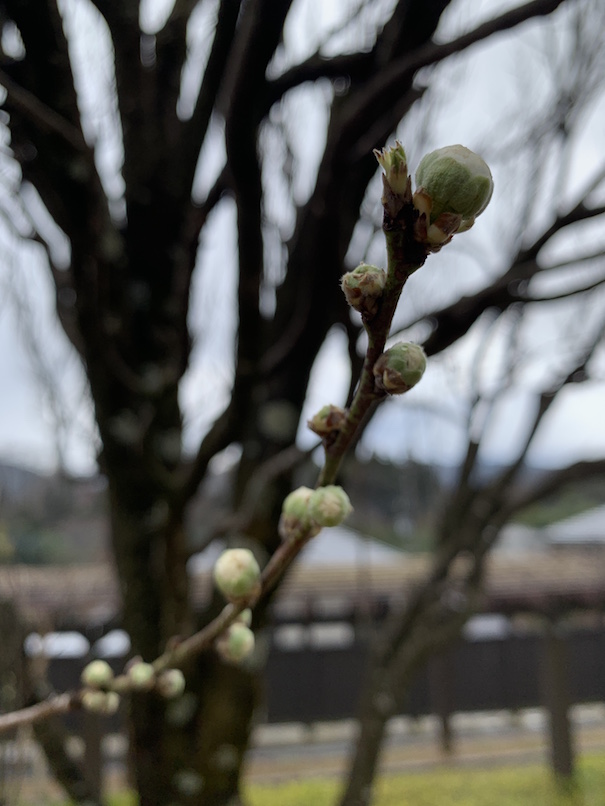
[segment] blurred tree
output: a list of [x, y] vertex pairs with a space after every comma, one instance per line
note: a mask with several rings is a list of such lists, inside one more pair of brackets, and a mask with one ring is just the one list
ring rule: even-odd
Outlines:
[[[185, 513], [214, 456], [231, 445], [241, 445], [233, 492], [237, 542], [248, 541], [261, 556], [271, 553], [277, 544], [276, 521], [299, 453], [293, 448], [313, 364], [330, 328], [337, 322], [348, 336], [352, 378], [358, 376], [357, 328], [338, 288], [368, 184], [377, 171], [372, 149], [382, 146], [426, 90], [430, 74], [420, 72], [478, 42], [575, 1], [535, 0], [487, 21], [444, 43], [432, 38], [449, 1], [350, 4], [347, 19], [317, 43], [317, 51], [299, 61], [284, 49], [289, 14], [306, 3], [287, 0], [176, 0], [158, 25], [142, 27], [141, 16], [150, 9], [136, 0], [96, 0], [92, 36], [109, 36], [112, 61], [106, 79], [108, 119], [120, 165], [113, 175], [107, 168], [107, 143], [91, 123], [84, 78], [79, 70], [74, 18], [83, 3], [48, 0], [10, 0], [0, 3], [5, 121], [22, 193], [21, 230], [44, 248], [55, 285], [57, 316], [85, 366], [101, 444], [99, 464], [108, 481], [113, 549], [121, 585], [124, 620], [136, 653], [153, 659], [172, 636], [187, 634], [200, 623], [189, 604]], [[179, 711], [142, 695], [131, 700], [132, 754], [140, 804], [240, 804], [239, 777], [257, 695], [259, 670], [228, 667], [206, 653], [187, 669], [188, 692]], [[233, 203], [237, 216], [237, 331], [232, 355], [206, 333], [217, 371], [207, 371], [200, 384], [230, 377], [229, 401], [205, 433], [193, 458], [183, 452], [182, 384], [192, 356], [191, 285], [197, 274], [221, 317], [230, 315], [219, 296], [227, 269], [211, 257], [198, 266], [198, 249], [221, 209]], [[603, 208], [586, 206], [584, 200], [567, 211], [476, 293], [426, 315], [432, 326], [426, 350], [438, 353], [466, 334], [487, 309], [505, 311], [526, 300], [528, 281], [541, 270], [537, 255], [550, 238], [569, 224], [603, 213]], [[279, 106], [310, 81], [324, 88], [329, 119], [315, 185], [302, 202], [289, 173], [292, 166], [285, 135], [276, 143], [270, 135], [286, 130]], [[284, 220], [270, 220], [277, 162], [285, 175], [292, 236], [279, 239]], [[349, 803], [367, 803], [372, 764], [364, 764], [359, 786]], [[195, 176], [199, 164], [214, 167], [215, 182], [204, 192]], [[68, 257], [59, 257], [57, 231], [68, 245]], [[375, 760], [381, 729], [367, 743]], [[202, 16], [203, 42], [193, 36]]]

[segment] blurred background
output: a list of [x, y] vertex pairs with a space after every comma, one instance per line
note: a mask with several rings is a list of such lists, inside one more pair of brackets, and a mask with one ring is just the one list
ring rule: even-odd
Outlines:
[[[605, 485], [605, 159], [602, 146], [605, 127], [605, 7], [597, 0], [531, 3], [515, 23], [519, 3], [459, 0], [431, 4], [434, 32], [412, 2], [294, 0], [264, 74], [271, 102], [254, 129], [259, 168], [262, 269], [257, 291], [258, 340], [289, 346], [290, 331], [279, 321], [301, 312], [284, 304], [286, 290], [303, 299], [307, 271], [311, 304], [300, 332], [321, 320], [321, 337], [302, 370], [304, 391], [277, 393], [274, 375], [257, 363], [253, 433], [276, 454], [294, 441], [298, 459], [288, 470], [292, 483], [313, 485], [323, 456], [305, 422], [325, 403], [345, 406], [357, 378], [366, 338], [358, 318], [320, 284], [316, 267], [296, 257], [307, 215], [316, 215], [340, 235], [338, 250], [325, 238], [332, 290], [342, 273], [362, 261], [385, 265], [380, 171], [363, 162], [384, 133], [406, 147], [411, 175], [425, 152], [459, 142], [483, 155], [494, 175], [495, 195], [481, 219], [410, 278], [396, 314], [391, 336], [424, 344], [430, 364], [422, 383], [403, 398], [388, 400], [377, 410], [342, 469], [341, 480], [356, 510], [345, 526], [325, 531], [309, 545], [273, 601], [258, 636], [266, 662], [252, 756], [259, 778], [279, 775], [278, 747], [307, 748], [311, 761], [299, 774], [310, 774], [320, 763], [312, 748], [334, 758], [333, 775], [355, 745], [356, 717], [376, 625], [403, 624], [417, 591], [430, 584], [447, 615], [436, 623], [428, 608], [411, 677], [384, 714], [385, 736], [395, 749], [391, 769], [401, 769], [421, 745], [428, 763], [463, 752], [465, 736], [498, 737], [494, 757], [532, 737], [530, 758], [549, 759], [558, 777], [574, 779], [578, 743], [605, 748]], [[60, 691], [77, 685], [81, 668], [90, 657], [107, 657], [119, 669], [132, 647], [124, 622], [107, 509], [111, 470], [98, 465], [105, 444], [82, 358], [60, 325], [56, 305], [75, 306], [77, 293], [56, 280], [73, 269], [74, 243], [27, 169], [22, 143], [16, 146], [10, 84], [0, 78], [8, 103], [0, 121], [0, 588], [7, 609], [5, 635], [20, 635], [6, 669], [4, 710], [23, 699], [15, 663], [40, 664], [36, 675]], [[229, 95], [214, 104], [193, 163], [191, 209], [209, 209], [192, 245], [194, 261], [185, 316], [192, 343], [177, 388], [182, 425], [168, 470], [190, 465], [231, 400], [242, 372], [242, 193], [235, 176], [212, 196], [231, 158]], [[111, 219], [121, 234], [131, 220], [127, 147], [115, 86], [116, 33], [92, 2], [66, 0], [57, 4], [69, 49], [83, 137], [91, 150]], [[189, 502], [185, 519], [191, 607], [198, 614], [212, 605], [211, 565], [231, 537], [228, 518], [248, 505], [241, 472], [254, 458], [249, 432], [237, 430], [216, 451]], [[194, 121], [221, 2], [187, 3], [186, 48], [176, 100], [177, 119]], [[85, 759], [90, 784], [98, 796], [104, 771], [125, 772], [124, 716], [103, 723], [73, 715], [71, 756]], [[156, 44], [182, 4], [149, 0], [138, 7], [140, 64], [153, 69]], [[398, 18], [406, 20], [411, 37], [385, 60], [385, 86], [375, 90], [364, 71]], [[357, 207], [322, 189], [321, 170], [341, 177], [343, 172], [366, 171]], [[10, 7], [2, 12], [2, 64], [27, 63], [27, 48]], [[116, 442], [135, 445], [140, 412], [125, 405], [111, 421]], [[7, 743], [7, 793], [35, 757], [27, 735], [19, 754]], [[362, 109], [353, 144], [333, 134], [356, 109]], [[145, 290], [135, 275], [128, 292], [133, 305], [144, 304]], [[416, 640], [412, 632], [390, 630], [394, 647]], [[406, 92], [389, 89], [399, 68]], [[394, 660], [372, 655], [398, 678]]]

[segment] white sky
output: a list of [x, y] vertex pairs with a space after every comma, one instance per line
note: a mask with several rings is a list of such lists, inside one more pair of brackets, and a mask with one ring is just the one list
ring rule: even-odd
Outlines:
[[[500, 270], [506, 255], [493, 246], [510, 238], [526, 165], [515, 169], [497, 153], [551, 101], [552, 67], [542, 54], [545, 39], [557, 43], [558, 57], [564, 58], [566, 40], [548, 20], [532, 23], [510, 35], [503, 35], [437, 68], [431, 100], [441, 111], [427, 131], [422, 113], [408, 120], [400, 135], [408, 146], [412, 169], [425, 151], [458, 141], [483, 152], [493, 168], [496, 190], [492, 204], [473, 230], [432, 260], [411, 280], [400, 316], [411, 319], [422, 310], [426, 299], [447, 301], [461, 290], [470, 290]], [[27, 340], [41, 344], [45, 370], [53, 374], [66, 404], [66, 419], [72, 424], [62, 444], [72, 472], [94, 471], [94, 429], [75, 360], [54, 321], [49, 283], [39, 248], [20, 245], [4, 218], [0, 218], [0, 376], [3, 380], [0, 398], [0, 460], [45, 470], [55, 468], [57, 432], [48, 398], [35, 379], [40, 369], [33, 366]], [[421, 460], [451, 463], [459, 459], [468, 411], [468, 379], [481, 334], [476, 328], [455, 353], [435, 359], [420, 387], [386, 407], [368, 433], [373, 449], [396, 460], [411, 455]], [[232, 342], [234, 327], [234, 270], [222, 272], [210, 291], [204, 277], [209, 265], [234, 266], [233, 207], [228, 201], [217, 210], [201, 246], [203, 269], [195, 279], [192, 296], [192, 327], [196, 340], [191, 370], [183, 383], [182, 398], [188, 417], [187, 438], [192, 445], [224, 404], [229, 389], [231, 356], [215, 346]], [[605, 454], [604, 384], [596, 380], [567, 391], [556, 404], [536, 442], [531, 458], [544, 465]], [[112, 195], [120, 196], [119, 151], [104, 90], [111, 78], [108, 42], [99, 34], [88, 6], [77, 0], [63, 0], [84, 45], [73, 56], [86, 66], [81, 85], [88, 98], [89, 131], [99, 139], [99, 164]], [[294, 186], [298, 204], [308, 196], [322, 147], [328, 96], [326, 87], [294, 92], [283, 108], [305, 120], [304, 127], [289, 119], [286, 124], [298, 171]], [[597, 307], [586, 315], [572, 306], [563, 307], [545, 322], [537, 314], [525, 325], [525, 335], [534, 355], [525, 373], [531, 388], [539, 388], [540, 373], [562, 352], [561, 339], [579, 339], [605, 305], [602, 294]], [[305, 57], [316, 46], [318, 25], [323, 31], [333, 29], [346, 5], [338, 0], [297, 0], [287, 23], [284, 51], [271, 69]], [[342, 357], [344, 336], [333, 330], [320, 356], [302, 421], [326, 402], [342, 403], [350, 379]], [[504, 397], [487, 432], [485, 456], [494, 460], [511, 458], [533, 399], [529, 392], [511, 392]], [[570, 187], [576, 190], [602, 157], [603, 97], [584, 118], [571, 165]], [[446, 40], [515, 2], [457, 0], [446, 13], [438, 37]], [[224, 151], [216, 136], [206, 144], [198, 178], [199, 188], [207, 187]], [[147, 30], [156, 28], [170, 2], [146, 3], [142, 17]], [[382, 9], [392, 7], [392, 0], [369, 4], [364, 23], [365, 35], [370, 38]], [[267, 204], [272, 216], [283, 210], [283, 185], [271, 178]], [[200, 14], [190, 40], [192, 51], [200, 50], [208, 34], [208, 17]], [[16, 180], [5, 157], [0, 157], [0, 180], [9, 185]], [[380, 237], [374, 241], [368, 257], [384, 264], [384, 247]], [[187, 80], [194, 87], [201, 60], [192, 60]], [[286, 211], [279, 223], [286, 232], [292, 223], [292, 211]], [[496, 344], [489, 358], [495, 367], [503, 360]], [[346, 30], [331, 46], [347, 45], [351, 34]], [[18, 313], [17, 298], [26, 299], [30, 314]], [[350, 257], [353, 263], [364, 257], [355, 246]], [[589, 238], [605, 240], [605, 233], [594, 231]], [[267, 288], [267, 305], [271, 305], [271, 290]], [[301, 427], [301, 441], [310, 440]], [[215, 349], [204, 349], [211, 340]]]

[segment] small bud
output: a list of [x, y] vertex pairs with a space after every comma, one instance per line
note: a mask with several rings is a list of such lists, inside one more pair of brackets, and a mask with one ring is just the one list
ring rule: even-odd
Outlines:
[[308, 428], [321, 437], [327, 437], [340, 430], [346, 418], [346, 411], [340, 407], [329, 404], [320, 409], [307, 423]]
[[167, 669], [158, 676], [156, 686], [159, 694], [167, 699], [175, 699], [181, 696], [184, 692], [186, 683], [184, 675], [180, 669]]
[[252, 620], [252, 611], [250, 608], [246, 608], [238, 615], [236, 621], [244, 624], [248, 627], [250, 627]]
[[152, 689], [155, 684], [156, 674], [152, 665], [142, 661], [138, 661], [129, 666], [127, 673], [130, 682], [133, 689], [139, 691], [144, 691]]
[[103, 660], [94, 660], [87, 665], [83, 670], [81, 674], [81, 680], [84, 685], [93, 688], [100, 688], [109, 684], [113, 678], [113, 672], [109, 664]]
[[260, 590], [260, 568], [253, 554], [249, 549], [241, 548], [225, 550], [217, 560], [214, 569], [214, 579], [218, 588], [227, 599], [232, 602], [237, 602], [257, 594]]
[[383, 391], [392, 394], [400, 394], [406, 392], [419, 382], [426, 368], [426, 357], [424, 351], [420, 345], [400, 342], [396, 344], [381, 355], [374, 366], [374, 374], [377, 387]]
[[285, 540], [296, 540], [307, 536], [311, 536], [317, 533], [309, 515], [308, 508], [309, 501], [314, 491], [306, 486], [301, 486], [289, 494], [284, 500], [281, 513], [278, 530], [281, 537]]
[[220, 636], [216, 643], [217, 651], [224, 660], [234, 663], [238, 663], [250, 656], [254, 649], [255, 643], [254, 633], [245, 625], [240, 622], [235, 622], [229, 626], [225, 632]]
[[388, 184], [393, 194], [400, 196], [405, 196], [408, 190], [408, 171], [406, 154], [402, 145], [397, 141], [395, 146], [381, 151], [374, 149], [374, 154], [385, 174], [386, 183]]
[[348, 495], [341, 487], [333, 485], [329, 485], [315, 490], [309, 501], [309, 513], [312, 519], [319, 525], [323, 527], [331, 527], [339, 524], [351, 513], [352, 507]]
[[119, 695], [115, 692], [105, 692], [97, 690], [88, 690], [83, 693], [81, 700], [82, 707], [86, 710], [90, 712], [108, 716], [115, 714], [118, 709], [120, 701]]
[[[434, 224], [443, 213], [449, 213], [461, 217], [462, 227], [478, 215], [488, 206], [493, 190], [493, 179], [488, 166], [480, 156], [461, 145], [452, 145], [429, 153], [421, 160], [416, 173], [417, 195], [420, 190], [430, 199], [430, 224]], [[420, 205], [414, 198], [415, 206], [422, 212], [426, 209], [426, 200], [422, 199]]]
[[371, 265], [362, 263], [351, 272], [345, 273], [341, 279], [341, 285], [348, 303], [353, 309], [358, 311], [367, 318], [372, 318], [377, 312], [379, 299], [382, 295], [386, 282], [386, 272], [381, 268]]

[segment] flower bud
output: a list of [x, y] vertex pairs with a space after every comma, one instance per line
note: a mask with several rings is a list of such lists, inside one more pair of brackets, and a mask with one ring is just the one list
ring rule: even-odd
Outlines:
[[257, 594], [260, 590], [260, 568], [253, 554], [249, 549], [241, 548], [225, 550], [217, 560], [214, 569], [214, 579], [217, 586], [226, 599], [232, 602], [237, 602]]
[[184, 692], [186, 683], [184, 675], [182, 671], [178, 669], [167, 669], [158, 676], [156, 686], [159, 694], [167, 699], [175, 699], [181, 696]]
[[400, 394], [406, 392], [418, 383], [426, 368], [426, 357], [424, 351], [420, 345], [400, 342], [396, 344], [381, 355], [374, 366], [374, 373], [376, 385], [379, 389], [390, 394]]
[[106, 692], [95, 690], [88, 690], [83, 693], [81, 700], [82, 707], [86, 710], [90, 712], [108, 716], [115, 714], [118, 709], [120, 700], [119, 695], [114, 691]]
[[400, 196], [405, 196], [408, 191], [408, 171], [406, 154], [402, 145], [397, 141], [395, 146], [381, 151], [374, 149], [374, 155], [385, 173], [385, 179], [393, 194]]
[[141, 661], [137, 661], [130, 665], [127, 672], [129, 680], [133, 689], [139, 691], [144, 691], [152, 689], [155, 684], [156, 674], [154, 668], [151, 664]]
[[[449, 213], [460, 217], [463, 224], [476, 217], [486, 208], [493, 191], [493, 179], [488, 166], [480, 156], [461, 145], [452, 145], [434, 151], [428, 154], [421, 160], [416, 173], [417, 194], [421, 190], [430, 201], [430, 224], [434, 224], [443, 213]], [[423, 199], [421, 204], [425, 205], [427, 201]]]
[[309, 501], [309, 513], [311, 517], [319, 526], [328, 527], [335, 526], [341, 523], [351, 512], [352, 508], [348, 495], [340, 486], [330, 485], [321, 487], [314, 491]]
[[240, 622], [233, 622], [219, 638], [216, 643], [216, 647], [218, 652], [223, 659], [232, 663], [238, 663], [250, 656], [254, 649], [255, 643], [254, 633], [245, 625]]
[[246, 608], [237, 616], [236, 621], [242, 623], [248, 627], [250, 627], [252, 620], [252, 611], [250, 608]]
[[282, 507], [278, 530], [281, 537], [285, 540], [296, 540], [308, 535], [313, 526], [308, 510], [309, 500], [314, 491], [306, 486], [301, 486], [289, 494], [284, 500]]
[[340, 407], [329, 404], [320, 409], [307, 423], [308, 428], [322, 438], [327, 437], [340, 430], [346, 418], [346, 411]]
[[83, 670], [81, 674], [81, 680], [84, 685], [93, 688], [100, 688], [109, 684], [113, 678], [113, 672], [109, 664], [103, 660], [94, 660], [87, 665]]
[[386, 281], [386, 272], [381, 268], [371, 265], [362, 263], [352, 271], [344, 274], [341, 280], [341, 285], [348, 303], [353, 309], [358, 311], [367, 318], [372, 318], [378, 311], [378, 300], [382, 295]]

